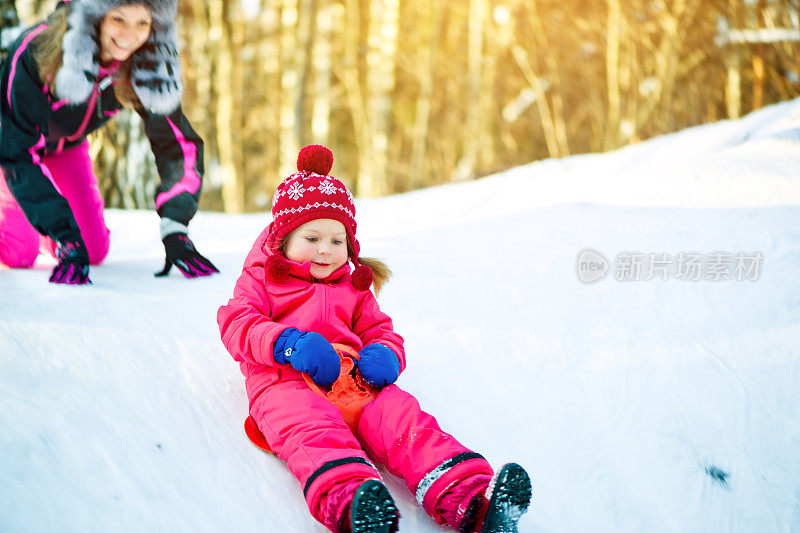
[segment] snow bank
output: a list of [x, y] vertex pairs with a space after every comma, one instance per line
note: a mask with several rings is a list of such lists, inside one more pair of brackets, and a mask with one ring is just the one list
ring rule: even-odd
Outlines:
[[[359, 203], [359, 235], [365, 254], [384, 258], [396, 272], [380, 301], [405, 339], [410, 365], [399, 381], [455, 436], [497, 465], [512, 459], [526, 465], [534, 480], [534, 503], [520, 531], [784, 531], [800, 525], [800, 326], [800, 99], [737, 120], [702, 126], [614, 152], [538, 162], [485, 179]], [[269, 218], [201, 213], [191, 225], [195, 242], [223, 271], [209, 280], [153, 279], [163, 259], [156, 218], [151, 212], [108, 211], [113, 247], [105, 265], [92, 269], [92, 287], [53, 286], [45, 281], [53, 261], [42, 260], [33, 270], [0, 272], [0, 531], [324, 531], [307, 513], [299, 485], [280, 461], [253, 448], [242, 431], [247, 404], [239, 369], [221, 344], [215, 320], [216, 308], [228, 300], [247, 251]], [[668, 253], [673, 268], [680, 252], [701, 254], [708, 265], [714, 252], [762, 254], [756, 279], [682, 281], [673, 277], [622, 281], [621, 256]], [[419, 509], [401, 481], [385, 475], [402, 513], [401, 531], [443, 532]], [[607, 277], [590, 285], [576, 276], [576, 257], [585, 247], [598, 251], [609, 261]]]

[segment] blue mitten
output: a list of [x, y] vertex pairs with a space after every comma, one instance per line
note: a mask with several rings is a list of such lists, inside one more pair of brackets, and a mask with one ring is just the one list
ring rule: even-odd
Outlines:
[[374, 386], [381, 387], [394, 383], [398, 379], [400, 368], [400, 363], [395, 352], [383, 344], [375, 343], [366, 346], [359, 352], [360, 358], [356, 363], [361, 375], [366, 381]]
[[330, 343], [322, 336], [315, 332], [305, 332], [292, 328], [288, 328], [279, 335], [274, 343], [273, 354], [275, 361], [280, 364], [290, 364], [299, 371], [307, 373], [318, 386], [327, 386], [331, 384], [338, 378], [340, 371], [340, 357]]

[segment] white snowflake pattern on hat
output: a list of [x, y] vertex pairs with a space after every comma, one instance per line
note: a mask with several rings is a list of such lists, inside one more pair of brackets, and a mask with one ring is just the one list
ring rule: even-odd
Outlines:
[[303, 187], [300, 183], [294, 182], [290, 187], [286, 194], [294, 200], [296, 201], [300, 198], [302, 198], [305, 191]]
[[325, 180], [319, 184], [318, 190], [323, 193], [327, 195], [333, 194], [338, 191], [334, 184], [327, 180]]
[[302, 213], [305, 211], [323, 208], [337, 209], [345, 213], [352, 218], [356, 215], [352, 210], [345, 206], [334, 202], [316, 202], [313, 203], [295, 207], [286, 208], [273, 214], [273, 219], [278, 219], [290, 214], [297, 214]]

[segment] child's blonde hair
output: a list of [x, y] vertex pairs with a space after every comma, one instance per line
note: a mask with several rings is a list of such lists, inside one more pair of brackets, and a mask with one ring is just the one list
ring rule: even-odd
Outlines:
[[358, 262], [370, 269], [373, 275], [373, 284], [376, 296], [379, 295], [380, 291], [384, 285], [388, 282], [392, 275], [391, 269], [382, 261], [378, 259], [365, 257], [360, 257]]

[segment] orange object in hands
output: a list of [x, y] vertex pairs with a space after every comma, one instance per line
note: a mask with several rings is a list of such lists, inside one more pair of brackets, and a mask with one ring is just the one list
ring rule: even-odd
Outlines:
[[[302, 374], [309, 388], [335, 405], [341, 412], [345, 422], [355, 434], [364, 407], [377, 396], [379, 389], [365, 382], [355, 366], [355, 361], [359, 359], [359, 354], [347, 346], [340, 344], [332, 344], [340, 357], [341, 364], [339, 378], [329, 387], [321, 387], [314, 383], [310, 376], [306, 373]], [[245, 431], [248, 437], [254, 445], [267, 452], [274, 453], [252, 417], [248, 415], [244, 425]]]

